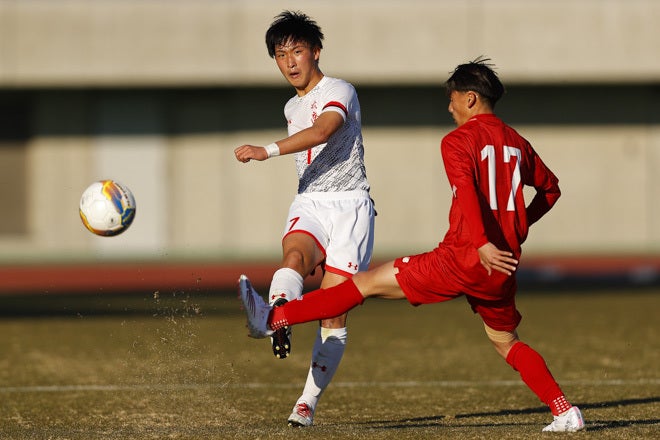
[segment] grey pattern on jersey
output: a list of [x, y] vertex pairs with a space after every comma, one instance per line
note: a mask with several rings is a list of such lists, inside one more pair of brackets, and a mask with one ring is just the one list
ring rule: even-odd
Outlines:
[[361, 118], [360, 107], [356, 92], [353, 86], [345, 81], [324, 76], [315, 88], [302, 97], [295, 96], [288, 101], [284, 111], [290, 135], [309, 127], [323, 111], [338, 111], [345, 116], [345, 123], [329, 138], [327, 143], [319, 145], [305, 151], [294, 154], [299, 179], [298, 194], [313, 192], [336, 192], [358, 190], [370, 191], [364, 163], [364, 150], [361, 129]]

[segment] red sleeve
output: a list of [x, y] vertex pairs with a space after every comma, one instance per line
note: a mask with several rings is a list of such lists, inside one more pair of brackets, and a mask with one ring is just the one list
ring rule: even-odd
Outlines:
[[477, 249], [489, 242], [482, 218], [481, 208], [476, 181], [475, 159], [461, 146], [464, 142], [459, 141], [456, 136], [451, 134], [442, 139], [441, 152], [446, 173], [455, 199], [468, 226], [472, 244]]
[[549, 211], [559, 198], [561, 193], [558, 183], [558, 179], [530, 146], [531, 152], [530, 156], [531, 158], [530, 176], [531, 180], [528, 184], [536, 189], [536, 193], [526, 210], [528, 226], [536, 222]]

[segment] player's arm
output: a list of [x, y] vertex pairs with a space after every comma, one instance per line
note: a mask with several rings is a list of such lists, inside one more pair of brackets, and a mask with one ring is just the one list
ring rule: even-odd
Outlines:
[[241, 162], [248, 162], [251, 160], [257, 160], [262, 161], [274, 156], [296, 153], [327, 142], [331, 135], [335, 133], [343, 124], [345, 119], [342, 113], [335, 111], [326, 111], [321, 113], [312, 126], [302, 130], [286, 138], [266, 146], [243, 145], [235, 149], [235, 157]]
[[558, 183], [558, 179], [546, 165], [542, 161], [538, 155], [532, 150], [532, 186], [536, 189], [536, 193], [526, 210], [528, 226], [536, 222], [548, 212], [554, 205], [559, 198], [561, 193]]
[[492, 271], [495, 270], [510, 276], [516, 269], [518, 262], [513, 256], [511, 252], [498, 249], [495, 245], [490, 242], [488, 242], [477, 249], [482, 266], [487, 270], [488, 275], [491, 275]]
[[475, 172], [472, 161], [468, 154], [460, 147], [460, 143], [465, 141], [462, 139], [456, 139], [455, 136], [449, 135], [442, 140], [441, 147], [441, 152], [446, 173], [455, 198], [468, 225], [473, 246], [478, 249], [489, 241], [486, 232], [482, 217], [481, 208], [477, 192]]

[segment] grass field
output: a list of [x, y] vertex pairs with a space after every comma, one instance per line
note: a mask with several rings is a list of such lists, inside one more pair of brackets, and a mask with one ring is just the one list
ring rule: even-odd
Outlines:
[[[558, 437], [539, 432], [551, 419], [550, 413], [521, 382], [518, 376], [490, 347], [480, 322], [463, 299], [449, 303], [414, 308], [403, 302], [371, 301], [351, 312], [349, 341], [342, 365], [318, 407], [314, 428], [296, 430], [286, 427], [286, 418], [304, 383], [315, 325], [309, 324], [294, 328], [294, 351], [288, 360], [275, 360], [267, 342], [249, 339], [236, 295], [231, 292], [215, 296], [175, 294], [148, 296], [9, 297], [1, 299], [4, 305], [0, 322], [0, 439], [9, 439], [363, 439], [521, 439]], [[519, 330], [522, 338], [542, 353], [570, 400], [582, 408], [588, 430], [569, 436], [584, 439], [632, 439], [660, 437], [660, 322], [660, 290], [646, 290], [520, 292], [518, 303], [524, 318]]]

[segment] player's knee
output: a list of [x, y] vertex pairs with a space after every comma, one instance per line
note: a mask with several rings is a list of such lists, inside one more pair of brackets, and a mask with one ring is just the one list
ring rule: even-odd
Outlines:
[[487, 335], [490, 340], [497, 343], [509, 343], [513, 342], [517, 340], [517, 336], [515, 331], [504, 331], [496, 330], [490, 327], [484, 323], [484, 327]]
[[506, 356], [511, 347], [518, 341], [518, 337], [516, 331], [506, 331], [496, 330], [490, 327], [484, 323], [484, 327], [487, 335], [489, 339], [493, 344], [496, 350], [502, 357], [506, 358]]
[[292, 269], [305, 276], [310, 273], [315, 267], [311, 256], [306, 254], [304, 251], [296, 248], [290, 249], [284, 254], [283, 259], [282, 266]]
[[340, 329], [346, 327], [346, 322], [347, 314], [344, 314], [337, 317], [321, 320], [320, 324], [322, 331], [325, 329]]

